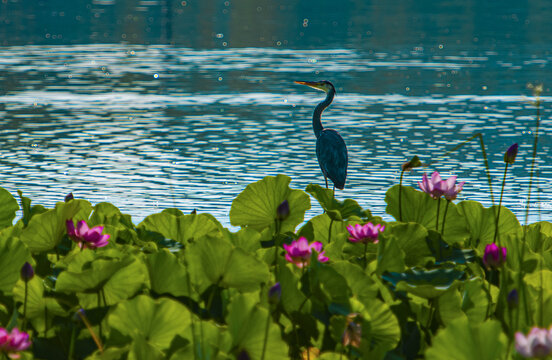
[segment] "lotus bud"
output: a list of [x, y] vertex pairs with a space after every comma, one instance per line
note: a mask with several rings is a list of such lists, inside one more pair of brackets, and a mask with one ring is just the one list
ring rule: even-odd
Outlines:
[[506, 247], [499, 247], [494, 243], [486, 245], [482, 261], [487, 268], [498, 268], [502, 266], [506, 261], [506, 254], [507, 252]]
[[268, 294], [268, 299], [269, 303], [275, 305], [280, 301], [281, 295], [281, 287], [279, 282], [278, 282], [269, 289]]
[[411, 160], [403, 163], [402, 166], [402, 171], [410, 171], [414, 168], [419, 167], [423, 165], [417, 156], [414, 156]]
[[518, 145], [519, 144], [515, 143], [508, 148], [504, 156], [504, 162], [510, 164], [514, 164], [514, 162], [518, 152]]
[[34, 276], [34, 271], [32, 265], [28, 262], [24, 262], [26, 263], [22, 266], [20, 274], [22, 280], [26, 282], [30, 281]]
[[71, 191], [70, 193], [66, 195], [64, 200], [65, 202], [69, 202], [69, 201], [74, 199], [74, 197]]
[[508, 293], [507, 298], [508, 307], [511, 308], [515, 308], [518, 306], [519, 300], [519, 295], [517, 290], [515, 288]]
[[276, 216], [277, 219], [281, 221], [285, 220], [289, 215], [290, 211], [289, 204], [288, 200], [286, 199], [277, 207]]

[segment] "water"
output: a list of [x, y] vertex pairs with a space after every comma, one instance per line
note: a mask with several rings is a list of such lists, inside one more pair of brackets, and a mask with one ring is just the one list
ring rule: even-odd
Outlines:
[[[227, 226], [231, 201], [251, 182], [280, 173], [291, 176], [293, 188], [303, 189], [310, 183], [324, 184], [315, 156], [315, 141], [311, 123], [312, 111], [324, 94], [296, 84], [292, 80], [330, 79], [336, 86], [338, 95], [322, 117], [325, 126], [338, 129], [347, 142], [350, 160], [346, 189], [338, 192], [338, 198], [353, 198], [377, 215], [385, 215], [384, 191], [398, 182], [401, 164], [416, 154], [426, 163], [476, 133], [482, 132], [489, 156], [496, 198], [502, 176], [504, 151], [514, 142], [520, 143], [520, 151], [507, 183], [504, 204], [521, 217], [528, 183], [536, 111], [526, 85], [550, 78], [552, 55], [548, 48], [552, 36], [545, 30], [552, 11], [544, 7], [520, 6], [515, 2], [483, 5], [445, 2], [435, 7], [349, 1], [339, 8], [323, 1], [315, 11], [305, 6], [314, 2], [292, 2], [276, 7], [267, 2], [220, 3], [170, 2], [144, 1], [138, 6], [112, 1], [78, 2], [74, 5], [43, 3], [29, 11], [23, 2], [0, 2], [0, 134], [0, 185], [13, 193], [19, 188], [36, 203], [52, 206], [70, 192], [93, 203], [110, 201], [137, 221], [166, 207], [177, 207], [184, 211], [210, 212]], [[475, 140], [426, 171], [438, 170], [446, 176], [454, 174], [467, 183], [459, 198], [491, 203], [479, 144]], [[532, 220], [552, 220], [550, 133], [549, 89], [546, 85], [537, 164], [541, 181], [531, 197], [542, 209], [532, 208]], [[33, 17], [43, 26], [30, 29], [28, 23], [13, 21], [21, 15]], [[424, 169], [405, 175], [405, 184], [415, 186]], [[314, 205], [308, 216], [321, 212]]]

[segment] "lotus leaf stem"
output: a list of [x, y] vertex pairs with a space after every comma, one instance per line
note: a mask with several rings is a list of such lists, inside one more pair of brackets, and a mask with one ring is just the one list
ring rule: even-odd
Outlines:
[[28, 290], [28, 281], [25, 281], [25, 291], [24, 300], [23, 319], [22, 330], [25, 331], [26, 331], [27, 320], [26, 316], [27, 308]]
[[331, 243], [331, 233], [332, 227], [334, 220], [335, 219], [331, 219], [330, 222], [328, 233], [328, 244]]
[[[506, 177], [509, 163], [507, 162], [506, 161], [505, 167], [502, 184], [500, 197], [498, 207], [495, 224], [495, 230], [493, 242], [494, 244], [497, 240], [498, 233], [499, 219], [501, 207], [505, 185]], [[498, 246], [500, 246], [500, 240], [498, 237]]]
[[444, 236], [445, 222], [447, 214], [448, 208], [450, 204], [450, 202], [452, 201], [448, 200], [447, 201], [445, 208], [443, 219], [441, 230], [441, 237], [443, 237]]

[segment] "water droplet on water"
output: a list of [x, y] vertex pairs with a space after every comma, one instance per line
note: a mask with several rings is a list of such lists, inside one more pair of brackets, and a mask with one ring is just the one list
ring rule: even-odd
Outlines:
[[156, 72], [153, 76], [153, 77], [157, 79], [159, 76]]

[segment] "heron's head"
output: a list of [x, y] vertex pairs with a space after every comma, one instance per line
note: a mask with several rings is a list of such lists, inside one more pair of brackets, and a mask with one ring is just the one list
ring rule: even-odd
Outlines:
[[323, 91], [327, 93], [331, 91], [332, 89], [335, 93], [335, 89], [332, 83], [326, 80], [322, 80], [324, 81], [316, 81], [312, 82], [308, 81], [295, 81], [295, 83], [303, 85], [306, 85], [312, 88]]

